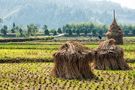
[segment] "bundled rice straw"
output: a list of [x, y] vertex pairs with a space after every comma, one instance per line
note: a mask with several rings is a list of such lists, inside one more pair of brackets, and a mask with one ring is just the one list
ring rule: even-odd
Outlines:
[[94, 54], [90, 51], [87, 50], [89, 49], [83, 46], [79, 43], [74, 41], [69, 41], [67, 42], [63, 45], [61, 47], [59, 51], [54, 54], [54, 61], [55, 65], [53, 70], [52, 72], [53, 76], [54, 76], [67, 79], [91, 79], [95, 77], [96, 76], [92, 73], [91, 68], [89, 65], [89, 63], [93, 62], [94, 56]]
[[96, 51], [97, 51], [96, 57], [96, 61], [95, 66], [96, 64], [96, 69], [106, 70], [106, 69], [121, 70], [125, 70], [129, 69], [129, 67], [127, 63], [125, 62], [124, 57], [124, 53], [123, 49], [118, 46], [115, 45], [115, 41], [114, 39], [111, 39], [101, 42], [99, 46]]

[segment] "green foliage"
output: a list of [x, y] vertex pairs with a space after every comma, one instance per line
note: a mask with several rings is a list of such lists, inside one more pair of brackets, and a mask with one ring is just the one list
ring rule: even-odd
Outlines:
[[47, 25], [45, 25], [43, 26], [44, 32], [45, 35], [50, 35]]
[[[75, 34], [72, 34], [72, 36], [75, 35], [80, 36], [81, 35], [86, 36], [93, 35], [91, 36], [96, 36], [100, 35], [101, 36], [105, 36], [105, 34], [108, 30], [109, 29], [107, 25], [103, 25], [94, 23], [82, 23], [78, 24], [68, 24], [64, 26], [63, 27], [63, 32], [67, 33], [67, 35], [69, 35], [69, 30], [72, 30], [70, 32], [73, 31], [71, 32]], [[120, 25], [126, 37], [127, 36], [134, 36], [135, 34], [135, 25]]]
[[24, 34], [23, 35], [23, 31], [20, 27], [19, 32], [21, 38]]
[[131, 77], [135, 78], [135, 71], [133, 71], [129, 73], [130, 77]]
[[68, 31], [68, 35], [71, 36], [72, 36], [72, 30], [70, 28]]
[[15, 33], [16, 31], [16, 26], [14, 22], [13, 25], [13, 26], [11, 30], [11, 33]]
[[98, 36], [100, 34], [103, 36], [107, 30], [107, 27], [105, 25], [101, 25], [92, 23], [84, 23], [80, 24], [70, 24], [72, 25], [68, 24], [64, 26], [63, 27], [63, 32], [67, 33], [67, 35], [71, 36], [72, 34], [72, 36], [74, 35], [81, 36], [79, 35], [88, 36], [92, 34], [92, 36]]
[[135, 25], [123, 25], [122, 28], [124, 32], [125, 36], [135, 36]]
[[55, 30], [53, 33], [54, 36], [57, 35], [57, 31]]
[[60, 35], [62, 32], [61, 27], [60, 29], [59, 27], [57, 31]]
[[11, 33], [15, 33], [15, 29], [13, 27], [11, 30]]
[[27, 35], [30, 36], [36, 36], [36, 34], [38, 31], [38, 27], [36, 25], [32, 24], [28, 25], [27, 26], [27, 30], [28, 28]]
[[8, 31], [7, 32], [8, 28], [5, 24], [1, 30], [1, 33], [5, 36], [6, 36]]
[[78, 36], [80, 36], [80, 30], [76, 30], [77, 37]]
[[[106, 32], [107, 32], [109, 28], [108, 29], [108, 25], [104, 25], [95, 23], [87, 23], [71, 24], [67, 24], [62, 27], [63, 28], [58, 28], [56, 32], [56, 29], [51, 30], [51, 31], [49, 30], [47, 25], [44, 25], [42, 29], [36, 25], [34, 24], [27, 25], [27, 29], [26, 30], [24, 25], [24, 27], [22, 26], [17, 26], [14, 22], [11, 29], [11, 33], [15, 33], [13, 34], [20, 36], [18, 37], [23, 37], [27, 36], [27, 37], [31, 36], [35, 36], [41, 34], [39, 35], [43, 35], [43, 34], [47, 36], [52, 34], [52, 35], [60, 34], [64, 33], [67, 36], [71, 36], [69, 37], [75, 36], [73, 37], [78, 36], [91, 36], [100, 37], [98, 36], [104, 37]], [[135, 25], [120, 25], [124, 33], [124, 36], [135, 36]], [[1, 28], [1, 31], [2, 35], [7, 36], [8, 29], [6, 25], [5, 26]], [[10, 35], [10, 32], [9, 33]]]

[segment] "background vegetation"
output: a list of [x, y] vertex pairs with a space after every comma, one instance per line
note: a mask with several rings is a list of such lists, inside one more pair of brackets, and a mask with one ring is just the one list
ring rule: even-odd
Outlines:
[[[105, 36], [105, 34], [109, 28], [109, 26], [100, 24], [93, 23], [89, 23], [73, 24], [67, 24], [60, 28], [54, 29], [50, 29], [46, 26], [48, 25], [44, 25], [40, 27], [34, 24], [27, 25], [27, 27], [25, 27], [17, 26], [14, 22], [12, 26], [13, 27], [5, 25], [0, 29], [1, 32], [1, 36], [4, 37], [27, 37], [34, 36], [32, 37], [41, 36], [55, 36], [60, 34], [64, 34], [64, 36], [72, 37], [83, 36], [98, 37], [100, 36], [101, 37]], [[135, 36], [135, 25], [120, 25], [123, 31], [125, 37], [126, 36]]]

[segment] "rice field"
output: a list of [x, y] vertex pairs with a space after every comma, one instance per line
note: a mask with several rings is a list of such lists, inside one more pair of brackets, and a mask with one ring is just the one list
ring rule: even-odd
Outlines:
[[[34, 62], [47, 61], [52, 62], [52, 56], [59, 48], [63, 43], [64, 42], [55, 42], [57, 43], [53, 42], [26, 42], [24, 43], [4, 43], [0, 44], [0, 62], [28, 62], [26, 61], [31, 62], [36, 61]], [[135, 60], [135, 56], [134, 58], [135, 52], [135, 45], [133, 44], [125, 44], [119, 47], [122, 47], [125, 51], [125, 59], [129, 61], [129, 60], [132, 61], [130, 60]], [[83, 44], [91, 49], [94, 49], [98, 47], [98, 44], [84, 43]]]
[[[97, 79], [89, 80], [66, 80], [59, 78], [57, 78], [50, 76], [51, 71], [54, 65], [52, 56], [64, 42], [20, 42], [16, 43], [1, 43], [0, 46], [0, 90], [135, 90], [135, 46], [133, 43], [125, 44], [121, 46], [125, 51], [125, 58], [132, 69], [130, 70], [125, 71], [115, 70], [93, 70], [94, 74], [98, 77]], [[97, 43], [92, 44], [87, 42], [88, 43], [82, 43], [86, 46], [93, 49], [94, 48], [98, 47]]]
[[19, 64], [15, 63], [13, 64], [9, 63], [7, 64], [1, 64], [0, 67], [0, 89], [5, 90], [135, 90], [135, 64], [130, 64], [130, 65], [133, 69], [134, 70], [123, 71], [119, 71], [103, 70], [105, 71], [97, 70], [93, 70], [94, 74], [98, 75], [98, 79], [94, 80], [66, 80], [50, 76], [50, 73], [52, 69], [53, 65], [53, 63], [21, 63]]

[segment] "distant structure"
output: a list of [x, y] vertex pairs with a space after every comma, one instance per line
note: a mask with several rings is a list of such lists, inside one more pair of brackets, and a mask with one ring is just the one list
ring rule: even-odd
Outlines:
[[114, 18], [112, 24], [111, 24], [109, 29], [107, 33], [106, 34], [107, 38], [110, 39], [114, 39], [115, 40], [117, 45], [119, 45], [123, 44], [123, 33], [122, 29], [118, 26], [115, 16], [115, 10], [113, 11], [114, 15]]

